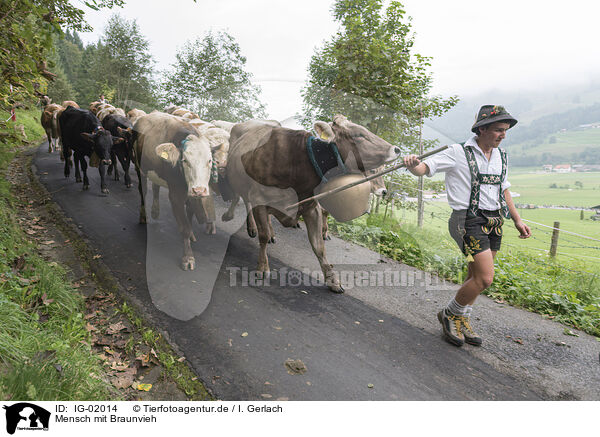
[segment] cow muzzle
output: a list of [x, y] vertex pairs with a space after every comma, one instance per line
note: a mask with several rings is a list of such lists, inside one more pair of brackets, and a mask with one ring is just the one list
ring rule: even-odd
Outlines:
[[193, 197], [205, 197], [209, 195], [209, 192], [207, 188], [205, 187], [192, 187], [190, 195]]

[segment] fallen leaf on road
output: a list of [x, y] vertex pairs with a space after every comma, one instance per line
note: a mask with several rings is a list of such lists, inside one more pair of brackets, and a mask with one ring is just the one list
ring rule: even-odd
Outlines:
[[523, 344], [523, 340], [520, 338], [514, 338], [513, 341], [519, 344]]
[[89, 323], [87, 323], [86, 326], [86, 330], [89, 332], [97, 330], [97, 328]]
[[300, 374], [304, 374], [307, 370], [307, 368], [305, 364], [300, 360], [287, 359], [284, 364], [287, 369], [288, 369], [288, 373], [292, 375]]
[[268, 398], [272, 398], [272, 395], [270, 394], [261, 394], [261, 397], [268, 399]]
[[101, 255], [95, 255], [94, 254], [93, 259], [97, 259], [101, 258]]
[[46, 245], [50, 245], [55, 243], [55, 241], [53, 240], [50, 240], [42, 242], [42, 244]]
[[249, 334], [247, 332], [243, 332], [241, 335], [241, 337], [247, 337]]
[[144, 391], [148, 392], [152, 387], [152, 384], [138, 384], [137, 386], [137, 390]]
[[370, 383], [366, 386], [371, 389], [375, 387], [374, 386], [372, 383]]
[[125, 372], [120, 374], [116, 377], [112, 378], [112, 383], [116, 388], [121, 389], [129, 387], [133, 384], [135, 377], [135, 369], [131, 369], [131, 371]]

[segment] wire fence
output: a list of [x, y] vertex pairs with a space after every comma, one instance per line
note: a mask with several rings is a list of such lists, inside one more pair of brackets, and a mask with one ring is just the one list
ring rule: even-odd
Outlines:
[[[562, 257], [588, 265], [600, 266], [600, 256], [595, 256], [600, 254], [600, 244], [596, 245], [594, 241], [600, 243], [600, 239], [571, 230], [558, 228], [528, 219], [522, 219], [532, 230], [531, 238], [536, 244], [529, 243], [521, 245], [512, 244], [504, 240], [503, 245], [519, 250], [532, 250], [549, 257], [552, 237], [555, 232], [559, 232], [558, 248], [555, 252], [556, 256]], [[440, 221], [447, 221], [451, 215], [451, 210], [445, 199], [423, 199], [424, 205], [423, 221], [425, 226], [439, 225]], [[550, 263], [534, 257], [534, 262], [541, 265], [587, 275], [598, 276], [600, 274], [584, 270], [574, 269], [559, 263]], [[399, 193], [403, 185], [394, 181], [385, 181], [392, 196]], [[391, 211], [389, 215], [406, 220], [406, 210], [400, 218], [397, 212]], [[424, 194], [432, 194], [426, 190], [420, 190], [414, 187], [410, 187], [411, 192], [420, 192]], [[403, 198], [398, 198], [402, 203], [414, 201]], [[507, 232], [511, 232], [512, 227], [506, 227]], [[573, 252], [585, 251], [585, 253], [568, 253]]]

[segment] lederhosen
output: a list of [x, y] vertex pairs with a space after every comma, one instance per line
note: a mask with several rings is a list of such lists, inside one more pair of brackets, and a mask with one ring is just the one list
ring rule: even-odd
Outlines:
[[506, 153], [503, 149], [499, 149], [502, 163], [501, 175], [480, 173], [474, 153], [472, 146], [466, 146], [462, 145], [469, 168], [471, 177], [471, 189], [469, 207], [466, 211], [454, 211], [449, 223], [450, 232], [459, 245], [469, 261], [473, 260], [472, 256], [489, 248], [496, 251], [500, 248], [504, 218], [510, 217], [504, 194], [500, 186], [499, 193], [499, 199], [500, 209], [493, 211], [479, 209], [479, 201], [481, 185], [501, 185], [506, 175], [507, 169], [507, 160]]

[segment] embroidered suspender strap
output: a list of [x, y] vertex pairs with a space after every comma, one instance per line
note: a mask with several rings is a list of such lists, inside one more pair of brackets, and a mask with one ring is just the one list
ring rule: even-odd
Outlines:
[[[500, 185], [500, 201], [501, 213], [503, 217], [509, 219], [510, 217], [510, 213], [506, 202], [504, 193]], [[501, 155], [502, 165], [501, 179], [500, 184], [505, 179], [507, 171], [507, 155], [505, 149], [499, 149]]]
[[481, 184], [495, 185], [499, 185], [499, 202], [502, 216], [506, 218], [510, 217], [504, 194], [500, 186], [506, 175], [507, 167], [507, 162], [506, 153], [503, 149], [499, 149], [502, 163], [502, 170], [500, 175], [490, 174], [480, 174], [472, 147], [465, 147], [463, 142], [463, 147], [471, 175], [471, 193], [469, 202], [469, 206], [467, 216], [475, 217], [479, 208], [479, 201]]

